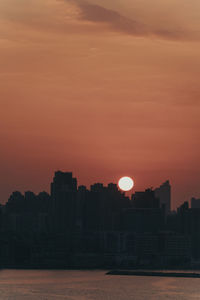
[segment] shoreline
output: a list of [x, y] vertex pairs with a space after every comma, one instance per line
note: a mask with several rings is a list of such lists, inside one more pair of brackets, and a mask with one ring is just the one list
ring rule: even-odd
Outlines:
[[106, 275], [110, 275], [129, 276], [148, 276], [167, 277], [173, 277], [192, 278], [200, 278], [200, 273], [194, 272], [182, 272], [170, 271], [168, 272], [167, 270], [163, 271], [159, 271], [135, 270], [112, 270], [108, 272], [107, 271]]
[[151, 269], [111, 269], [104, 267], [98, 268], [100, 267], [93, 267], [83, 268], [79, 267], [75, 268], [64, 267], [54, 266], [56, 267], [51, 266], [47, 267], [43, 266], [44, 267], [28, 266], [6, 266], [0, 268], [0, 271], [7, 270], [30, 270], [45, 271], [49, 270], [54, 271], [103, 271], [105, 275], [110, 276], [108, 275], [115, 276], [143, 276], [148, 277], [146, 276], [153, 277], [169, 277], [190, 278], [200, 278], [200, 270], [184, 269], [161, 269], [157, 270]]

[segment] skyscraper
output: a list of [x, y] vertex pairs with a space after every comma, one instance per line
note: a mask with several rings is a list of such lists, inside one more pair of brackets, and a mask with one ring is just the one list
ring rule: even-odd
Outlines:
[[51, 209], [52, 215], [53, 227], [56, 232], [66, 232], [71, 230], [74, 228], [75, 220], [76, 201], [77, 187], [77, 179], [73, 177], [71, 172], [66, 172], [56, 171], [55, 175], [51, 184], [51, 191], [52, 205]]
[[159, 187], [155, 189], [155, 196], [160, 199], [160, 206], [164, 211], [166, 216], [167, 215], [170, 213], [171, 207], [171, 187], [168, 179], [166, 182], [165, 182]]

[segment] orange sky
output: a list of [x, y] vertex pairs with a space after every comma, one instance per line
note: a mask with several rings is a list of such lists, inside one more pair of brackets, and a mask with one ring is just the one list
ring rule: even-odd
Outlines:
[[2, 202], [6, 201], [10, 193], [15, 190], [32, 190], [36, 192], [48, 189], [54, 170], [72, 171], [78, 178], [79, 183], [88, 185], [98, 181], [106, 183], [117, 180], [121, 175], [131, 175], [135, 181], [135, 189], [139, 190], [151, 186], [156, 187], [169, 178], [173, 189], [173, 208], [194, 196], [200, 197], [200, 159], [199, 155], [200, 133], [200, 4], [199, 0], [96, 0], [90, 1], [76, 0], [0, 0], [0, 135], [1, 139], [0, 154], [0, 177]]

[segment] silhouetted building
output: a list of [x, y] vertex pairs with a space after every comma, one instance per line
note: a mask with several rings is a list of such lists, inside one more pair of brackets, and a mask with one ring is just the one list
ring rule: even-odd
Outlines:
[[25, 199], [23, 195], [18, 191], [16, 191], [12, 193], [8, 200], [8, 201], [5, 206], [7, 214], [8, 213], [15, 212], [21, 212], [25, 210]]
[[200, 208], [200, 199], [194, 198], [195, 197], [191, 198], [191, 208]]
[[84, 230], [86, 226], [86, 221], [85, 217], [86, 213], [86, 209], [88, 198], [89, 192], [85, 186], [79, 186], [78, 189], [76, 201], [76, 225], [76, 229], [80, 231]]
[[5, 211], [3, 221], [3, 226], [5, 230], [16, 232], [20, 233], [25, 232], [31, 233], [36, 232], [47, 232], [49, 227], [49, 223], [48, 218], [49, 214], [50, 196], [45, 191], [36, 196], [33, 192], [27, 191], [24, 196], [19, 192], [14, 192], [10, 197], [8, 201], [5, 206]]
[[168, 180], [165, 182], [159, 187], [154, 190], [155, 191], [155, 195], [160, 201], [160, 206], [164, 211], [166, 216], [167, 215], [170, 213], [171, 207], [171, 187], [169, 182]]
[[87, 192], [84, 202], [84, 231], [96, 231], [115, 230], [119, 229], [121, 225], [121, 213], [124, 208], [130, 207], [130, 201], [118, 188], [116, 184], [110, 183], [106, 188], [102, 183], [97, 183], [91, 186], [91, 191]]
[[131, 203], [132, 201], [132, 207], [137, 208], [158, 208], [160, 207], [160, 203], [158, 198], [155, 197], [155, 195], [154, 191], [150, 189], [147, 189], [143, 192], [134, 192], [136, 193], [132, 195]]
[[177, 212], [175, 211], [171, 212], [169, 212], [171, 213], [167, 215], [166, 220], [166, 230], [172, 232], [176, 232], [178, 227], [178, 223]]
[[133, 208], [129, 209], [125, 209], [123, 212], [123, 229], [126, 231], [141, 232], [139, 233], [146, 232], [144, 233], [151, 232], [157, 232], [163, 229], [164, 227], [164, 219], [162, 210], [159, 208]]
[[73, 230], [75, 226], [76, 207], [77, 185], [77, 179], [73, 177], [71, 172], [66, 172], [56, 171], [55, 175], [51, 184], [51, 192], [52, 204], [51, 208], [52, 220], [53, 229], [57, 232], [63, 233], [64, 232]]
[[178, 209], [177, 215], [178, 225], [178, 232], [190, 237], [191, 241], [192, 257], [196, 259], [200, 259], [200, 208], [189, 208], [189, 206], [188, 202], [183, 203]]

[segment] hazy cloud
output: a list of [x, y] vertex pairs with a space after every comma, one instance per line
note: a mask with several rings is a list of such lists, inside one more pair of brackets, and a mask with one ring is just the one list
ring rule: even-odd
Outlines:
[[103, 23], [108, 25], [112, 30], [122, 32], [130, 35], [151, 36], [153, 35], [169, 39], [177, 39], [182, 38], [187, 34], [176, 29], [172, 30], [172, 29], [167, 30], [167, 29], [162, 27], [158, 28], [154, 28], [148, 24], [143, 23], [127, 17], [114, 10], [105, 8], [105, 7], [96, 4], [92, 4], [84, 1], [75, 0], [75, 2], [78, 6], [80, 10], [80, 19], [91, 22], [96, 23]]
[[107, 9], [98, 5], [94, 5], [87, 3], [80, 3], [79, 1], [79, 6], [81, 10], [81, 15], [80, 13], [81, 18], [92, 22], [102, 23], [106, 23], [110, 25], [114, 30], [125, 32], [129, 34], [147, 34], [148, 32], [147, 27], [135, 21], [125, 17], [121, 15], [117, 12], [116, 11]]

